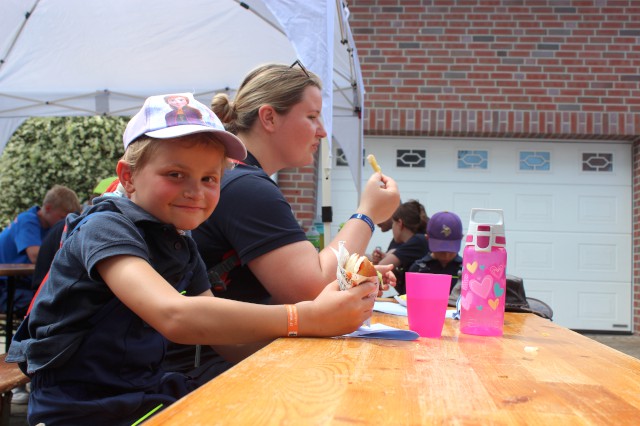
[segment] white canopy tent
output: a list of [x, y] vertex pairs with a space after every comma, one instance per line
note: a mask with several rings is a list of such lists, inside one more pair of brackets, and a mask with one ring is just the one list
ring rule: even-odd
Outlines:
[[[29, 116], [131, 115], [139, 109], [146, 97], [156, 94], [189, 91], [207, 105], [214, 94], [227, 89], [232, 94], [246, 73], [258, 65], [269, 62], [291, 63], [298, 59], [323, 80], [323, 116], [327, 130], [344, 151], [359, 193], [360, 188], [363, 140], [360, 116], [363, 102], [363, 87], [358, 59], [347, 18], [349, 12], [340, 0], [185, 0], [177, 2], [173, 0], [3, 0], [0, 4], [0, 153], [15, 130]], [[323, 182], [330, 183], [330, 165], [323, 165]], [[323, 187], [324, 195], [331, 190]]]

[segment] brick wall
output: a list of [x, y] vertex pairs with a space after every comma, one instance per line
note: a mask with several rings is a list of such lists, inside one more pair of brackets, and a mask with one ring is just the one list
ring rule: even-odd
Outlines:
[[[362, 68], [365, 90], [365, 135], [459, 136], [563, 139], [634, 140], [633, 224], [634, 270], [634, 330], [640, 332], [640, 1], [624, 0], [349, 0], [350, 22]], [[308, 185], [315, 181], [315, 171], [307, 169], [306, 176], [294, 177], [295, 173], [285, 172], [280, 180], [285, 189], [299, 218], [310, 224], [315, 210], [315, 194]], [[313, 203], [313, 207], [299, 202], [304, 199]]]
[[640, 333], [640, 117], [640, 1], [592, 0], [576, 1], [558, 0], [350, 0], [350, 22], [362, 67], [365, 90], [365, 134], [441, 136], [520, 137], [554, 139], [609, 139], [634, 141], [633, 223], [634, 271], [634, 329]]
[[290, 169], [284, 169], [278, 173], [278, 183], [283, 193], [287, 200], [291, 205], [293, 211], [298, 221], [302, 223], [303, 228], [306, 232], [314, 222], [316, 218], [317, 199], [318, 189], [318, 168], [319, 155], [316, 155], [316, 159], [313, 166]]
[[560, 138], [631, 139], [640, 133], [640, 1], [470, 0], [351, 0], [349, 4], [351, 15], [350, 22], [361, 62], [366, 92], [366, 134], [495, 136]]

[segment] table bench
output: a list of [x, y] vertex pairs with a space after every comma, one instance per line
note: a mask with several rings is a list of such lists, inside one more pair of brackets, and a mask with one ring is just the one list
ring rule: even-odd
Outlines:
[[12, 389], [30, 382], [30, 378], [22, 373], [17, 363], [9, 363], [5, 362], [6, 354], [2, 354], [0, 357], [0, 426], [9, 426], [11, 406]]

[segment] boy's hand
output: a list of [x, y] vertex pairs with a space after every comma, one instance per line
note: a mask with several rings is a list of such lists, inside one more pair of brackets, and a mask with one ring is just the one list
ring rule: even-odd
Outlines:
[[377, 277], [371, 277], [357, 286], [340, 292], [337, 281], [329, 283], [313, 302], [297, 304], [300, 317], [300, 330], [302, 335], [309, 336], [337, 336], [350, 333], [359, 328], [365, 321], [371, 317], [373, 306], [378, 290]]

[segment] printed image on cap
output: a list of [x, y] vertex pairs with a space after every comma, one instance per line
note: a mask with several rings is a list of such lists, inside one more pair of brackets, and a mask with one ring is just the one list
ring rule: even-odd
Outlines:
[[178, 137], [196, 133], [207, 132], [215, 133], [225, 147], [230, 158], [241, 160], [246, 157], [246, 149], [243, 143], [234, 135], [226, 131], [221, 121], [208, 107], [195, 99], [191, 93], [179, 93], [175, 94], [152, 96], [147, 98], [140, 111], [129, 121], [123, 136], [123, 140], [125, 149], [134, 141], [142, 135], [162, 139]]
[[191, 124], [193, 125], [206, 126], [221, 130], [224, 130], [224, 126], [215, 114], [201, 103], [194, 99], [192, 94], [188, 93], [177, 94], [154, 96], [148, 98], [140, 112], [144, 112], [146, 120], [146, 128], [144, 134], [151, 137], [164, 138], [179, 136], [185, 133], [179, 129], [170, 130], [172, 127]]
[[168, 95], [164, 97], [165, 102], [173, 109], [165, 115], [166, 126], [172, 126], [189, 123], [194, 124], [205, 124], [203, 120], [202, 113], [196, 108], [189, 106], [189, 98], [188, 96], [177, 94], [179, 95]]

